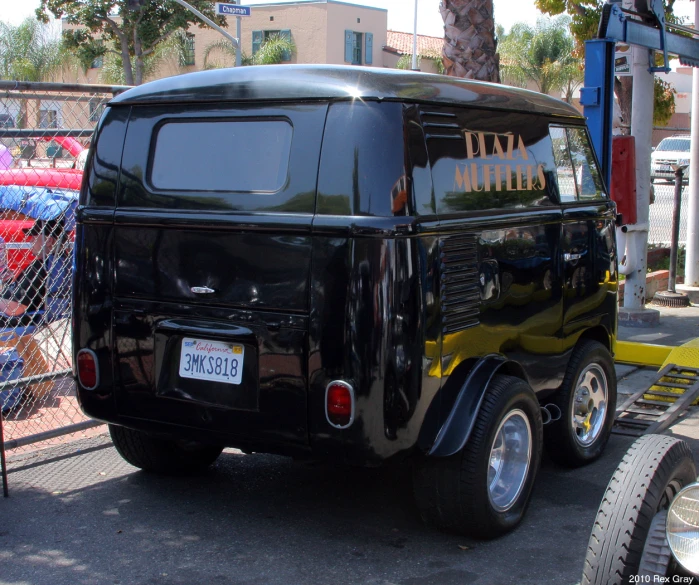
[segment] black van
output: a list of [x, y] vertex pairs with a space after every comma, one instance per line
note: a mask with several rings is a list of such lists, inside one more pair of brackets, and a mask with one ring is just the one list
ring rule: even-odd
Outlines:
[[614, 229], [615, 209], [602, 182], [582, 115], [570, 105], [537, 93], [434, 75], [358, 67], [283, 65], [200, 72], [151, 82], [114, 98], [101, 118], [88, 159], [78, 213], [73, 331], [80, 403], [88, 415], [108, 422], [115, 446], [127, 461], [146, 470], [183, 473], [210, 465], [225, 447], [303, 457], [319, 457], [370, 466], [412, 458], [416, 498], [423, 517], [432, 524], [483, 537], [504, 533], [521, 521], [531, 493], [545, 440], [554, 459], [567, 465], [581, 465], [599, 457], [608, 439], [616, 405], [616, 382], [612, 358], [616, 336], [617, 278]]

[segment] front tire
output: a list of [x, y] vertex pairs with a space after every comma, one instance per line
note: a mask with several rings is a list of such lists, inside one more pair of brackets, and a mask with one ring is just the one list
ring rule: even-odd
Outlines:
[[601, 343], [591, 340], [582, 340], [573, 351], [561, 387], [554, 397], [552, 401], [561, 411], [561, 418], [548, 424], [545, 431], [545, 443], [550, 456], [557, 463], [571, 467], [577, 467], [594, 461], [601, 455], [608, 441], [614, 420], [617, 400], [617, 382], [613, 361], [608, 351]]
[[115, 447], [121, 456], [129, 463], [143, 470], [163, 474], [186, 474], [199, 472], [210, 466], [218, 457], [223, 450], [222, 446], [212, 445], [167, 439], [141, 431], [115, 425], [109, 425], [109, 432]]
[[414, 487], [416, 502], [424, 521], [429, 524], [476, 538], [489, 539], [503, 534], [518, 526], [526, 511], [541, 459], [542, 445], [542, 422], [539, 405], [530, 386], [521, 379], [498, 374], [493, 380], [487, 390], [469, 440], [459, 453], [445, 458], [423, 457], [414, 463]]
[[[599, 508], [590, 537], [584, 564], [581, 585], [625, 585], [640, 574], [649, 574], [649, 563], [644, 563], [644, 549], [659, 548], [648, 540], [652, 532], [660, 532], [664, 539], [664, 531], [657, 528], [657, 515], [664, 514], [675, 495], [685, 486], [695, 481], [696, 477], [695, 465], [690, 448], [684, 441], [661, 435], [647, 435], [636, 440], [627, 452], [610, 480]], [[663, 567], [652, 567], [653, 573], [663, 572]], [[652, 560], [657, 561], [658, 555], [654, 554]]]

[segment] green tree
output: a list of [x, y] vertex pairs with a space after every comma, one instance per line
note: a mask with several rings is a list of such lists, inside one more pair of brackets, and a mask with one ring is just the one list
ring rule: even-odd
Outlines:
[[674, 98], [676, 91], [670, 84], [657, 77], [654, 80], [654, 104], [653, 123], [657, 126], [666, 126], [669, 122], [675, 112], [675, 102]]
[[[167, 62], [171, 62], [177, 67], [181, 67], [185, 61], [187, 34], [185, 30], [178, 30], [167, 40], [159, 44], [153, 52], [143, 58], [142, 69], [142, 79], [145, 80], [154, 75], [159, 68]], [[102, 67], [99, 72], [99, 78], [102, 83], [117, 85], [128, 85], [125, 74], [122, 57], [112, 52], [108, 52], [104, 55]], [[227, 40], [228, 45], [232, 44]]]
[[[259, 49], [252, 57], [243, 53], [241, 57], [242, 66], [278, 64], [284, 61], [295, 52], [295, 45], [292, 40], [277, 34], [271, 34], [261, 45]], [[236, 50], [228, 40], [221, 39], [208, 45], [204, 51], [204, 69], [213, 69], [234, 66], [236, 54]]]
[[573, 56], [574, 41], [569, 33], [570, 17], [562, 16], [554, 19], [540, 18], [534, 27], [524, 23], [515, 24], [508, 35], [499, 45], [501, 74], [504, 81], [513, 85], [525, 86], [530, 81], [534, 82], [542, 93], [548, 94], [554, 91], [562, 91], [571, 81], [572, 72], [580, 65]]
[[[55, 80], [64, 68], [72, 64], [73, 58], [65, 48], [58, 34], [54, 33], [50, 27], [41, 23], [34, 19], [28, 18], [17, 27], [0, 21], [0, 79], [34, 82]], [[32, 124], [39, 125], [41, 101], [37, 100], [34, 109], [37, 119], [33, 121], [29, 120], [28, 100], [22, 98], [17, 123], [18, 127], [23, 128]]]
[[[572, 18], [570, 30], [576, 42], [576, 54], [582, 58], [584, 54], [584, 42], [596, 37], [602, 11], [605, 0], [535, 0], [535, 4], [538, 9], [546, 14], [555, 15], [562, 14], [565, 10]], [[630, 124], [631, 116], [632, 88], [632, 77], [621, 77], [615, 79], [615, 92], [617, 96], [623, 119], [625, 124]], [[664, 0], [666, 17], [669, 22], [677, 21], [673, 14], [674, 0]], [[656, 99], [659, 94], [656, 88]], [[660, 106], [656, 100], [656, 108]]]
[[[42, 0], [36, 12], [38, 18], [47, 21], [49, 13], [75, 27], [64, 31], [64, 42], [78, 57], [85, 67], [95, 59], [108, 54], [115, 55], [119, 59], [124, 71], [124, 81], [129, 85], [138, 85], [143, 82], [148, 58], [157, 51], [159, 46], [179, 31], [187, 30], [192, 23], [204, 29], [205, 24], [184, 7], [170, 0]], [[225, 17], [215, 17], [213, 1], [205, 0], [188, 0], [191, 5], [222, 26], [226, 26]]]
[[[433, 62], [435, 65], [437, 73], [441, 74], [445, 73], [444, 65], [441, 56], [437, 55], [418, 55], [418, 70], [421, 66], [420, 64], [423, 59]], [[405, 53], [400, 57], [396, 65], [396, 69], [407, 70], [412, 70], [412, 54]]]
[[440, 11], [445, 24], [445, 35], [442, 58], [446, 75], [486, 81], [500, 82], [499, 64], [495, 34], [495, 25], [493, 17], [493, 0], [441, 0]]
[[26, 81], [48, 81], [54, 79], [71, 58], [65, 50], [59, 36], [53, 33], [50, 27], [42, 24], [34, 19], [28, 18], [17, 27], [0, 21], [0, 78], [9, 80]]
[[584, 83], [584, 70], [583, 61], [574, 56], [572, 62], [562, 67], [562, 75], [564, 82], [563, 88], [564, 98], [567, 103], [572, 104], [575, 93]]
[[251, 64], [258, 65], [278, 64], [289, 58], [291, 54], [295, 51], [295, 47], [294, 42], [278, 34], [273, 34], [264, 41], [257, 52], [253, 55]]

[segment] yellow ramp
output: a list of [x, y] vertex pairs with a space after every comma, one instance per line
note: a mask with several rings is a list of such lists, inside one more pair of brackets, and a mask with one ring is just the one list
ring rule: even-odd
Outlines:
[[649, 344], [621, 341], [617, 341], [615, 349], [615, 361], [618, 363], [641, 366], [653, 366], [658, 368], [665, 363], [672, 351], [680, 348], [670, 346]]
[[[685, 366], [691, 368], [699, 368], [699, 337], [678, 347], [670, 348], [671, 350], [667, 355], [660, 368], [664, 367], [669, 364], [673, 364], [680, 367]], [[661, 389], [678, 395], [684, 394], [685, 388], [676, 387], [672, 389], [666, 386]], [[674, 403], [675, 399], [668, 397], [664, 398], [660, 397], [651, 397], [655, 400], [661, 400]], [[691, 384], [692, 381], [689, 377], [684, 383]], [[693, 404], [699, 404], [699, 398]], [[664, 377], [661, 382], [667, 381]], [[655, 389], [652, 385], [650, 389]]]

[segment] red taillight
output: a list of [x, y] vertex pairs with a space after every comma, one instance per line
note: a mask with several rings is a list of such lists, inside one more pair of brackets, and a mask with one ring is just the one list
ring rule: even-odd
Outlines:
[[97, 387], [99, 379], [99, 375], [97, 361], [96, 357], [93, 351], [87, 349], [83, 349], [78, 352], [77, 359], [77, 371], [79, 383], [86, 389], [91, 390]]
[[341, 381], [333, 381], [326, 387], [326, 416], [331, 425], [340, 428], [346, 428], [352, 424], [354, 417], [354, 392], [352, 386], [345, 382]]

